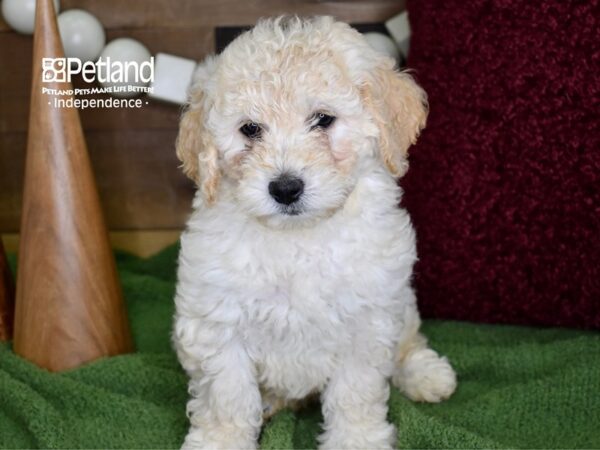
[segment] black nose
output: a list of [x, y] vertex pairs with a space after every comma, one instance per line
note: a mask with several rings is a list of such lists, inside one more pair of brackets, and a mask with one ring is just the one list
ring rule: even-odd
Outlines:
[[270, 182], [268, 188], [270, 194], [279, 204], [289, 205], [297, 201], [298, 201], [304, 190], [304, 182], [299, 178], [288, 175], [283, 175]]

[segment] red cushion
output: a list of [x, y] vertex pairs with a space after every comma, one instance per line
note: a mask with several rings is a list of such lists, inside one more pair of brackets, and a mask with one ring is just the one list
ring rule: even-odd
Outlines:
[[428, 125], [416, 146], [411, 151], [409, 172], [401, 182], [405, 190], [404, 203], [411, 214], [417, 231], [420, 260], [415, 269], [415, 283], [423, 316], [493, 322], [600, 328], [600, 38], [599, 1], [577, 2], [541, 0], [537, 2], [502, 0], [413, 0], [408, 5], [413, 34], [409, 62], [416, 78], [429, 94], [430, 110]]

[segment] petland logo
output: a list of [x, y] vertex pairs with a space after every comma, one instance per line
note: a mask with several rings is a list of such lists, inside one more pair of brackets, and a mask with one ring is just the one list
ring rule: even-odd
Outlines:
[[[151, 93], [153, 88], [146, 86], [154, 81], [154, 56], [147, 61], [111, 61], [110, 57], [100, 58], [95, 62], [88, 61], [84, 63], [78, 58], [42, 58], [42, 83], [61, 82], [71, 82], [73, 75], [80, 75], [86, 83], [98, 82], [100, 86], [93, 85], [85, 88], [75, 88], [64, 89], [42, 86], [42, 93], [49, 96], [48, 104], [58, 108], [76, 108], [80, 109], [95, 108], [139, 108], [149, 103], [145, 99], [129, 97], [135, 97], [142, 93]], [[96, 94], [111, 94], [110, 96], [97, 98]], [[83, 96], [93, 96], [90, 98], [80, 98]]]
[[95, 62], [89, 61], [83, 62], [78, 58], [43, 58], [42, 63], [43, 72], [42, 77], [42, 82], [71, 82], [73, 75], [81, 74], [84, 81], [88, 83], [98, 82], [102, 85], [110, 85], [107, 87], [94, 89], [93, 93], [106, 92], [104, 93], [147, 92], [149, 88], [142, 86], [152, 82], [154, 78], [154, 56], [148, 61], [139, 63], [135, 61], [113, 61], [108, 57], [99, 59]]

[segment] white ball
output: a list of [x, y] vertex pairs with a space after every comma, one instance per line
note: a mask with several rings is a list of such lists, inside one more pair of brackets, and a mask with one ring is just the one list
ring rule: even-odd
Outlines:
[[85, 11], [77, 9], [62, 12], [58, 17], [58, 25], [65, 54], [66, 57], [70, 57], [79, 58], [82, 62], [91, 61], [95, 61], [104, 47], [106, 38], [102, 25], [95, 16]]
[[[104, 63], [109, 57], [111, 65], [115, 62], [125, 63], [132, 62], [136, 62], [136, 65], [129, 65], [125, 79], [121, 82], [106, 81], [100, 82], [102, 86], [107, 87], [146, 86], [149, 82], [144, 82], [139, 76], [137, 82], [135, 78], [136, 71], [135, 66], [139, 66], [143, 63], [151, 60], [151, 54], [145, 46], [136, 40], [128, 38], [120, 38], [112, 41], [106, 45], [98, 60]], [[120, 91], [114, 93], [115, 96], [122, 97], [135, 97], [140, 92]], [[148, 75], [145, 69], [144, 74]]]
[[[23, 34], [33, 34], [34, 30], [36, 0], [2, 0], [2, 14], [6, 22], [16, 31]], [[59, 0], [54, 0], [55, 13], [58, 13], [60, 6]]]
[[363, 35], [368, 44], [375, 50], [380, 53], [388, 56], [398, 60], [400, 55], [399, 50], [395, 42], [389, 37], [383, 34], [374, 32], [370, 32]]

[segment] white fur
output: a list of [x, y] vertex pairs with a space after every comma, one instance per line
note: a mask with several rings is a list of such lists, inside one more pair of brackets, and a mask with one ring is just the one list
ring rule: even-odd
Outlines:
[[[416, 259], [414, 231], [406, 211], [397, 207], [402, 192], [379, 156], [380, 130], [355, 86], [378, 60], [346, 26], [321, 17], [312, 21], [264, 22], [232, 44], [223, 55], [206, 63], [198, 74], [196, 88], [204, 91], [196, 106], [203, 108], [203, 126], [217, 149], [220, 178], [216, 200], [211, 205], [200, 190], [194, 201], [194, 212], [181, 239], [174, 334], [173, 339], [182, 365], [190, 377], [190, 399], [187, 409], [192, 425], [184, 443], [185, 448], [256, 448], [264, 408], [261, 390], [285, 403], [320, 391], [325, 422], [320, 448], [392, 448], [395, 444], [395, 429], [386, 419], [390, 377], [411, 399], [437, 402], [451, 395], [457, 382], [448, 361], [427, 348], [425, 339], [418, 333], [420, 322], [411, 282], [412, 268]], [[280, 49], [289, 49], [292, 42], [309, 53], [314, 49], [334, 47], [348, 63], [339, 74], [324, 58], [321, 67], [334, 82], [328, 92], [314, 80], [305, 83], [301, 73], [319, 69], [310, 64], [297, 70], [298, 60], [291, 56], [289, 73], [269, 59]], [[266, 190], [269, 180], [283, 171], [301, 173], [306, 185], [301, 215], [284, 215]], [[237, 128], [245, 119], [260, 120], [269, 130], [252, 151], [244, 150], [246, 143]], [[308, 129], [303, 120], [320, 107], [333, 110], [338, 118], [332, 128], [320, 135]], [[338, 40], [321, 42], [327, 32]], [[207, 156], [199, 153], [200, 164], [207, 164]], [[256, 62], [259, 43], [263, 60]], [[293, 89], [297, 95], [279, 96]], [[234, 77], [242, 87], [232, 85]]]

